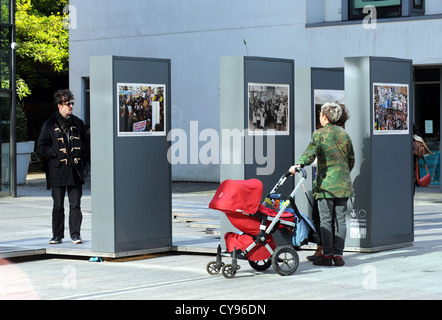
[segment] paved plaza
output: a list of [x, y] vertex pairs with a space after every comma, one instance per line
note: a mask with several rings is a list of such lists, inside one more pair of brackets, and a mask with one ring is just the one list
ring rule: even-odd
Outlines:
[[[51, 235], [51, 198], [42, 181], [38, 178], [18, 188], [18, 198], [0, 197], [0, 248], [2, 255], [0, 270], [0, 299], [87, 300], [130, 300], [215, 300], [220, 301], [247, 300], [251, 302], [270, 300], [317, 299], [359, 300], [366, 299], [387, 300], [420, 299], [430, 300], [442, 298], [442, 194], [436, 189], [419, 189], [415, 196], [415, 240], [413, 246], [374, 253], [349, 252], [345, 254], [345, 267], [327, 267], [315, 266], [305, 258], [313, 252], [309, 250], [298, 251], [300, 262], [298, 270], [291, 276], [285, 277], [279, 275], [271, 268], [261, 273], [252, 269], [246, 261], [239, 260], [241, 268], [233, 279], [209, 275], [206, 270], [207, 263], [215, 259], [214, 251], [220, 240], [215, 228], [220, 214], [207, 208], [217, 185], [201, 184], [174, 184], [172, 197], [173, 205], [173, 251], [125, 258], [106, 259], [102, 262], [89, 262], [89, 255], [73, 254], [72, 250], [84, 250], [90, 243], [91, 200], [90, 189], [86, 184], [82, 205], [84, 217], [82, 232], [84, 244], [75, 246], [67, 240], [61, 245], [52, 247], [53, 253], [33, 251], [29, 256], [4, 258], [8, 249], [37, 250], [35, 243], [50, 247], [47, 243]], [[183, 213], [194, 213], [211, 218], [199, 221], [189, 222]], [[66, 250], [70, 254], [57, 254], [57, 246], [60, 251]]]

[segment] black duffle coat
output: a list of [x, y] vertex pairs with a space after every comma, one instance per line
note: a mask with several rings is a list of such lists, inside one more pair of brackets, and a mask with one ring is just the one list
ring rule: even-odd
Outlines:
[[85, 180], [84, 167], [89, 156], [89, 147], [86, 130], [83, 121], [79, 118], [73, 115], [72, 124], [66, 134], [63, 133], [54, 113], [43, 125], [37, 144], [37, 151], [43, 156], [43, 170], [46, 174], [46, 178], [48, 187], [75, 185], [84, 184]]

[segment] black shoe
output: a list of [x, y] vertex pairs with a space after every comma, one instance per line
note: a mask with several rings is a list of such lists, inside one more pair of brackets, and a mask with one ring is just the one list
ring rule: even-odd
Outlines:
[[71, 238], [72, 243], [77, 244], [81, 244], [82, 242], [82, 240], [80, 236], [76, 236], [76, 237]]
[[58, 244], [62, 243], [62, 238], [59, 236], [55, 236], [48, 242], [51, 244]]
[[310, 255], [312, 256], [307, 256], [306, 259], [312, 262], [317, 260], [321, 257], [318, 255]]
[[334, 265], [337, 266], [343, 266], [345, 263], [345, 261], [344, 261], [342, 256], [335, 256], [334, 258], [333, 256]]
[[332, 266], [332, 258], [331, 254], [330, 256], [320, 255], [319, 258], [314, 261], [313, 262], [314, 266], [315, 265]]

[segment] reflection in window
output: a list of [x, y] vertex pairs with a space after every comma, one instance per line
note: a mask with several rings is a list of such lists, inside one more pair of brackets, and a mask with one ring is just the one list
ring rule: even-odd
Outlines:
[[0, 0], [0, 23], [11, 23], [10, 20], [10, 1], [14, 1], [12, 0]]
[[412, 1], [413, 3], [413, 9], [418, 10], [423, 10], [424, 8], [424, 0], [414, 0]]
[[349, 0], [349, 20], [361, 20], [367, 15], [363, 13], [364, 7], [368, 6], [372, 6], [376, 8], [376, 14], [377, 18], [386, 18], [397, 17], [401, 16], [401, 2], [404, 0]]

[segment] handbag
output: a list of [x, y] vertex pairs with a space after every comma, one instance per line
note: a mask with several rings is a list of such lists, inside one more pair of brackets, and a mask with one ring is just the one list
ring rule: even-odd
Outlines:
[[416, 172], [417, 182], [418, 186], [423, 187], [427, 187], [430, 185], [431, 181], [431, 177], [427, 166], [424, 157], [423, 159], [427, 173], [424, 177], [420, 178], [419, 177], [419, 163], [417, 159], [416, 162]]

